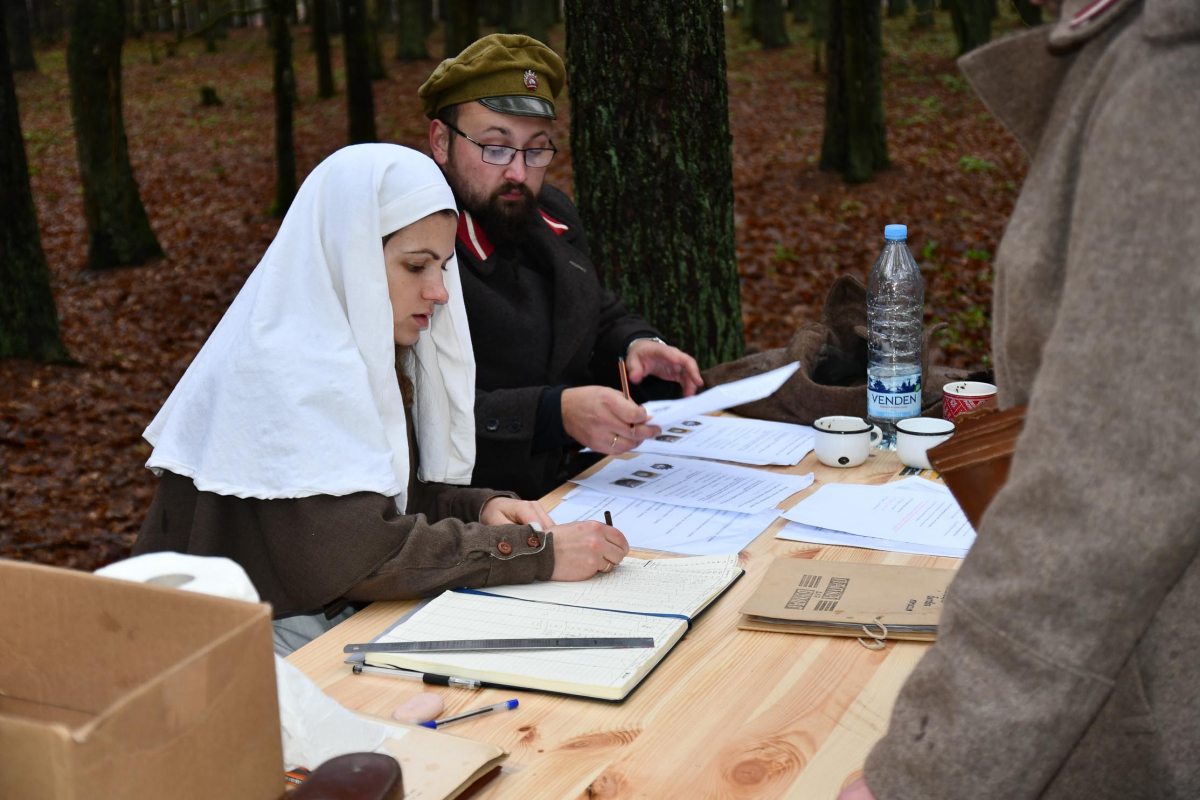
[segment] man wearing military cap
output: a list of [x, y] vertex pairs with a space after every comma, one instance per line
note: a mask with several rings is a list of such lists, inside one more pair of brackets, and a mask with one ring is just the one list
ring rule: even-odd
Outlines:
[[577, 442], [602, 453], [624, 453], [661, 430], [646, 423], [646, 411], [618, 392], [618, 356], [626, 357], [631, 383], [638, 384], [650, 375], [678, 383], [687, 396], [702, 384], [695, 360], [663, 341], [650, 323], [628, 312], [620, 297], [602, 288], [590, 259], [586, 236], [574, 205], [562, 192], [544, 184], [545, 170], [557, 152], [551, 136], [557, 98], [566, 77], [563, 62], [549, 47], [527, 36], [494, 34], [472, 44], [456, 57], [442, 62], [418, 92], [429, 119], [431, 151], [455, 193], [460, 208], [457, 253], [477, 368], [475, 483], [538, 497], [559, 483], [564, 450]]

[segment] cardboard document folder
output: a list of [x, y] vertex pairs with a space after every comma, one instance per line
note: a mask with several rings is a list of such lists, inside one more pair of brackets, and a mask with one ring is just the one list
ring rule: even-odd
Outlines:
[[956, 572], [946, 569], [780, 558], [772, 563], [755, 593], [741, 609], [740, 629], [808, 634], [930, 641], [934, 640], [947, 589]]

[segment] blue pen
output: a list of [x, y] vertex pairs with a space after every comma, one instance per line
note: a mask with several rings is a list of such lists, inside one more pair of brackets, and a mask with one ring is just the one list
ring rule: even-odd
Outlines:
[[520, 704], [516, 698], [502, 703], [476, 709], [436, 720], [420, 723], [421, 726], [434, 729], [467, 719], [494, 712], [515, 709]]

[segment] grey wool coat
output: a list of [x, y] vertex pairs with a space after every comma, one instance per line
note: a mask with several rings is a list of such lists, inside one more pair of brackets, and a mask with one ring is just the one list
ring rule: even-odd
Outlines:
[[1200, 278], [1200, 2], [1193, 0], [1066, 1], [1060, 21], [993, 44], [963, 59], [961, 67], [993, 113], [1012, 130], [1031, 156], [1029, 173], [998, 252], [993, 346], [1002, 406], [1029, 405], [1009, 479], [981, 521], [977, 540], [950, 589], [940, 636], [899, 694], [887, 732], [867, 759], [865, 778], [878, 800], [1200, 798]]

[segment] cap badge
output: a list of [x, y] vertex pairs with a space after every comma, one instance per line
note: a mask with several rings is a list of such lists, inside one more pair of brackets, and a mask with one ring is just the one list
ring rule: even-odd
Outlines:
[[523, 77], [525, 87], [531, 91], [536, 91], [538, 87], [538, 78], [536, 74], [533, 70], [525, 70]]

